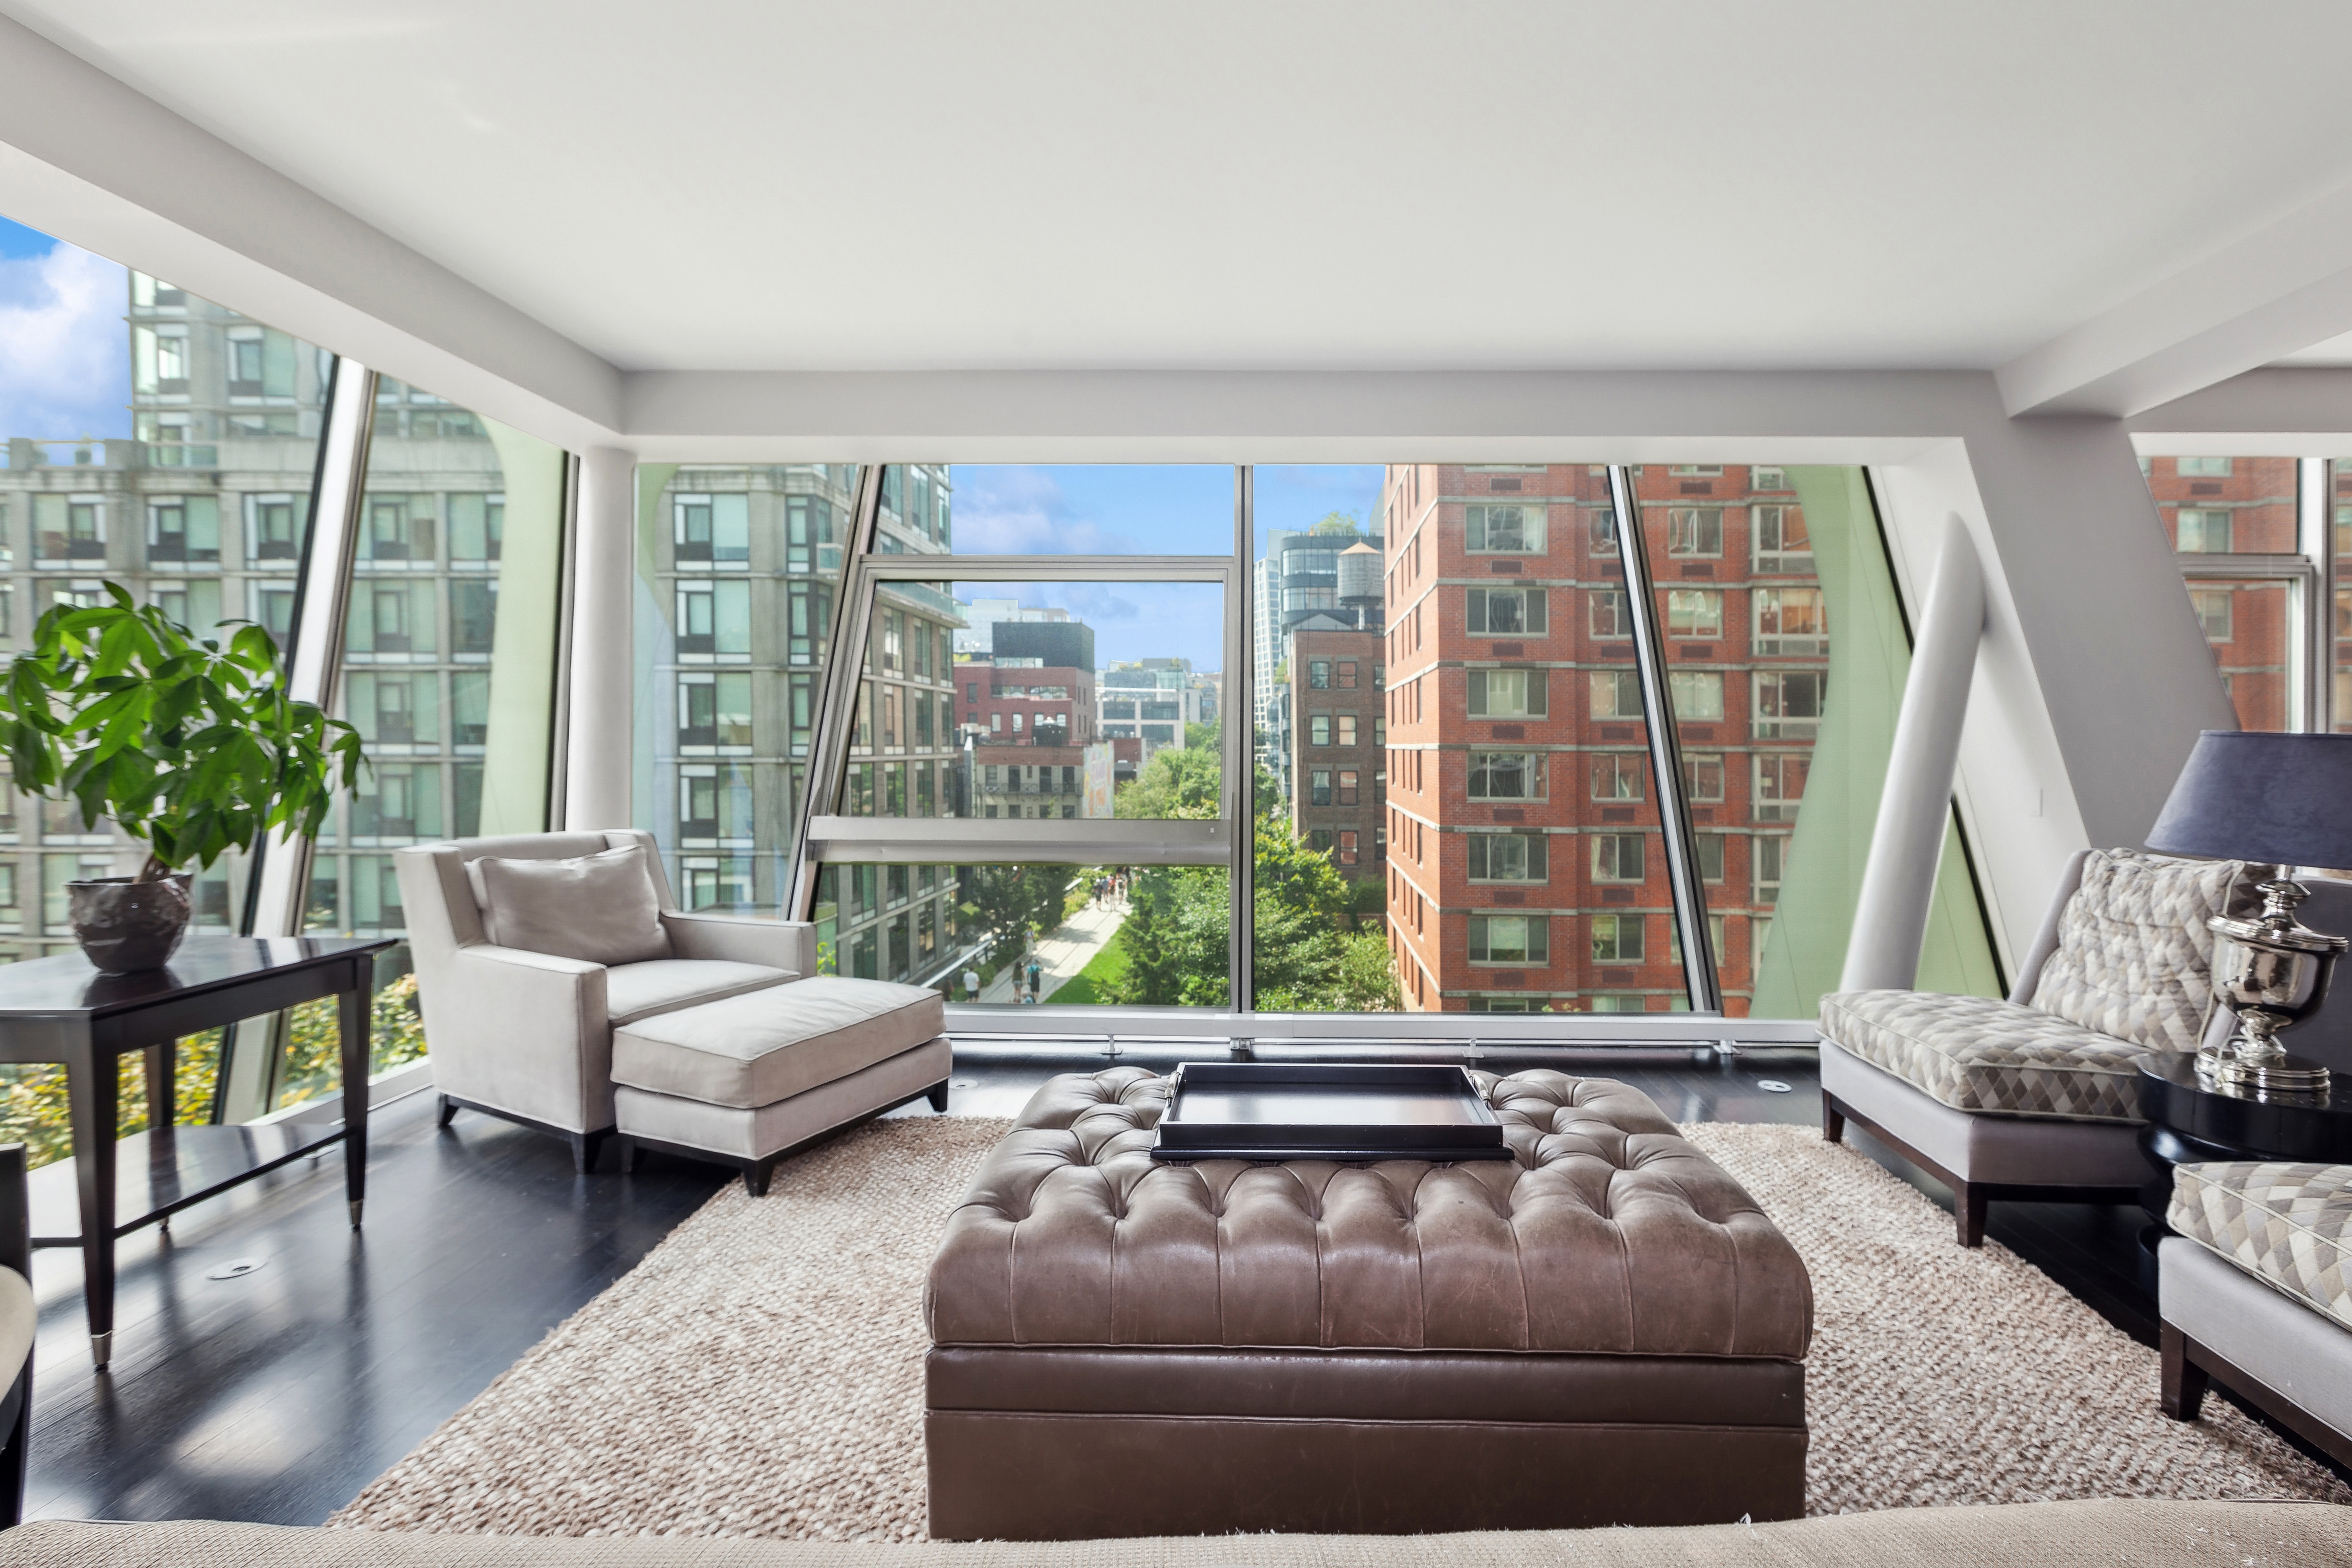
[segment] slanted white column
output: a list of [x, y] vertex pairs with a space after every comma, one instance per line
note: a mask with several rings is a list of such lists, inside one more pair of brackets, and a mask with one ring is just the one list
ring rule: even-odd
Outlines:
[[1960, 517], [1948, 518], [1934, 578], [1919, 624], [1841, 981], [1841, 990], [1908, 989], [1916, 981], [1949, 812], [1958, 747], [1986, 614], [1982, 563]]
[[582, 454], [574, 538], [576, 551], [565, 781], [561, 826], [572, 830], [626, 827], [631, 817], [633, 677], [631, 610], [635, 552], [635, 455], [614, 447], [598, 447]]

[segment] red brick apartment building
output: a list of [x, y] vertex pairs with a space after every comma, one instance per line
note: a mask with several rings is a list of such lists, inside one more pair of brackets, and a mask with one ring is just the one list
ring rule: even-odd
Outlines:
[[1381, 634], [1372, 631], [1302, 629], [1294, 633], [1290, 663], [1295, 827], [1315, 849], [1330, 852], [1334, 864], [1349, 881], [1380, 879], [1386, 875], [1386, 814], [1384, 804], [1387, 732]]
[[1096, 739], [1097, 708], [1094, 670], [1071, 667], [1001, 668], [976, 660], [956, 664], [954, 674], [964, 731], [975, 737], [978, 745], [1044, 745], [1082, 748]]
[[2142, 459], [2147, 480], [2168, 539], [2182, 563], [2191, 600], [2243, 729], [2274, 731], [2291, 728], [2289, 668], [2294, 658], [2289, 581], [2199, 570], [2198, 556], [2282, 554], [2297, 551], [2297, 462], [2294, 458], [2158, 457]]
[[[1407, 1007], [1418, 1010], [1659, 1011], [1687, 1005], [1605, 471], [1594, 466], [1392, 466], [1384, 482], [1390, 933]], [[1727, 1012], [1745, 1014], [1803, 788], [1827, 678], [1827, 627], [1801, 508], [1780, 468], [1694, 466], [1637, 469], [1636, 487], [1657, 593], [1707, 905]]]

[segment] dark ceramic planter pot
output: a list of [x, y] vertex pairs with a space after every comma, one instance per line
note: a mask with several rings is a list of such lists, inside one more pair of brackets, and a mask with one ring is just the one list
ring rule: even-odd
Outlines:
[[86, 955], [101, 973], [117, 974], [163, 969], [179, 947], [191, 918], [190, 876], [175, 875], [165, 880], [143, 882], [120, 877], [68, 882], [70, 924]]

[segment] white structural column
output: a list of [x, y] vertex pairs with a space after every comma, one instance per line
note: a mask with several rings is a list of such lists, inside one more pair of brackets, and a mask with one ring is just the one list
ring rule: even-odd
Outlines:
[[635, 559], [635, 456], [619, 448], [597, 446], [582, 455], [575, 535], [576, 561], [563, 803], [560, 825], [572, 830], [625, 827], [630, 824], [633, 686], [631, 606]]
[[1917, 632], [1841, 981], [1841, 990], [1908, 989], [1916, 981], [1948, 816], [1964, 719], [1987, 615], [1981, 558], [1963, 521], [1956, 515], [1948, 520]]

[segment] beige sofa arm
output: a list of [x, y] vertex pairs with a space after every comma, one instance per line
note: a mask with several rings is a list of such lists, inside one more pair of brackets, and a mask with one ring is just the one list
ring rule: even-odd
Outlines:
[[430, 1054], [439, 1091], [567, 1131], [591, 1131], [611, 1124], [610, 1039], [604, 967], [593, 963], [477, 942], [456, 949], [443, 973], [423, 989]]
[[676, 956], [685, 959], [730, 961], [784, 969], [800, 977], [814, 975], [816, 966], [814, 926], [811, 923], [711, 913], [671, 912], [661, 915]]

